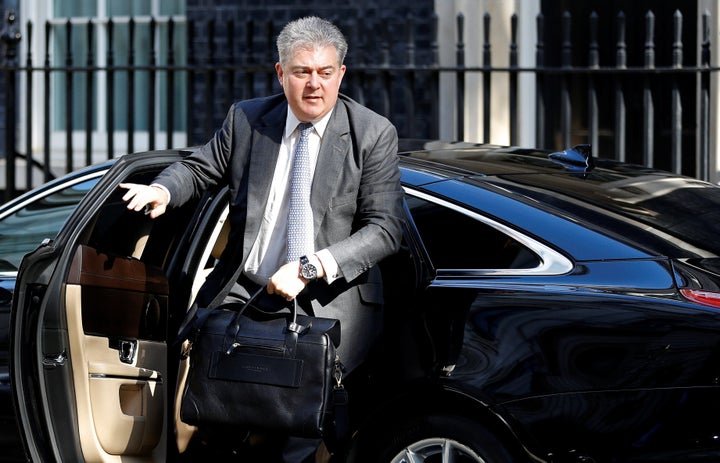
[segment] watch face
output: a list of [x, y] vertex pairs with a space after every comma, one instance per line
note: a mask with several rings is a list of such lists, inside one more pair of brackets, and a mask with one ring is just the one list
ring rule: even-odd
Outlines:
[[317, 270], [315, 266], [311, 264], [307, 263], [301, 266], [301, 273], [302, 277], [308, 280], [313, 280], [317, 278]]

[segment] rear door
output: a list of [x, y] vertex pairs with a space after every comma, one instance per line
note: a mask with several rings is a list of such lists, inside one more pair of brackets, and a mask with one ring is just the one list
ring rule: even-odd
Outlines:
[[163, 167], [181, 158], [182, 152], [160, 152], [146, 155], [129, 155], [121, 159], [83, 201], [53, 242], [39, 249], [24, 260], [19, 273], [11, 323], [11, 368], [15, 399], [27, 453], [32, 461], [117, 462], [159, 462], [168, 460], [168, 408], [174, 392], [173, 368], [168, 368], [169, 345], [178, 322], [189, 303], [197, 269], [187, 271], [195, 254], [188, 253], [197, 221], [210, 196], [175, 209], [154, 220], [143, 214], [127, 210], [118, 183], [123, 182], [149, 183]]

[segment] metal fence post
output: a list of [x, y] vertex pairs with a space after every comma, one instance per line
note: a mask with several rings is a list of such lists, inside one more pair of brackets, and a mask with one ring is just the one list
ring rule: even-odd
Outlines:
[[700, 73], [700, 106], [697, 139], [696, 177], [706, 181], [710, 181], [710, 71], [711, 59], [710, 40], [711, 36], [710, 29], [710, 17], [709, 13], [705, 12], [702, 17], [702, 33]]
[[5, 90], [5, 134], [4, 147], [6, 163], [6, 181], [5, 196], [6, 200], [10, 199], [15, 196], [16, 185], [15, 180], [16, 115], [17, 109], [16, 79], [17, 69], [17, 47], [21, 37], [20, 32], [15, 23], [16, 17], [14, 9], [7, 12], [5, 25], [0, 36], [5, 48], [4, 52]]
[[465, 118], [465, 80], [466, 74], [463, 70], [465, 63], [464, 25], [464, 15], [460, 12], [457, 16], [457, 34], [458, 34], [456, 50], [456, 65], [458, 70], [456, 74], [457, 84], [456, 94], [457, 108], [457, 140], [464, 140]]

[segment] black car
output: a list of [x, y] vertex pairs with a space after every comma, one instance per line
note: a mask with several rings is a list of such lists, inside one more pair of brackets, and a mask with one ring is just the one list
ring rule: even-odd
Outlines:
[[[459, 143], [407, 141], [401, 155], [402, 179], [406, 194], [406, 232], [402, 250], [381, 263], [385, 280], [386, 325], [375, 351], [349, 386], [353, 435], [348, 462], [714, 462], [720, 461], [720, 258], [720, 187], [689, 178], [592, 157], [587, 146], [555, 152]], [[239, 452], [246, 445], [240, 432], [214, 440], [176, 420], [174, 402], [180, 366], [173, 335], [224, 243], [228, 192], [215, 190], [154, 220], [126, 209], [118, 182], [147, 183], [168, 164], [187, 154], [182, 151], [164, 151], [121, 157], [86, 196], [55, 238], [24, 258], [18, 277], [11, 322], [11, 379], [27, 455], [33, 461], [112, 462], [189, 461], [186, 453], [199, 450], [205, 460], [237, 442]]]

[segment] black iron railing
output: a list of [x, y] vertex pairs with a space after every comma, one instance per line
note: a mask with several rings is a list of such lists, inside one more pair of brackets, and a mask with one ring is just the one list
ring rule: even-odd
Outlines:
[[[431, 24], [430, 39], [419, 43], [415, 35], [419, 22], [409, 15], [401, 33], [386, 31], [371, 39], [362, 35], [354, 18], [339, 20], [357, 44], [349, 61], [343, 91], [394, 121], [402, 138], [435, 138], [440, 136], [440, 105], [455, 104], [455, 129], [452, 138], [465, 139], [466, 111], [478, 109], [483, 122], [481, 142], [491, 142], [490, 133], [496, 124], [508, 129], [510, 144], [517, 144], [519, 121], [531, 111], [535, 122], [535, 147], [560, 149], [578, 142], [593, 144], [595, 154], [667, 169], [704, 179], [710, 179], [710, 76], [719, 70], [710, 65], [709, 15], [702, 16], [701, 42], [691, 44], [699, 59], [688, 55], [682, 37], [683, 18], [678, 11], [673, 18], [672, 47], [658, 51], [655, 39], [655, 18], [650, 11], [643, 21], [645, 36], [642, 51], [627, 49], [625, 17], [621, 12], [616, 16], [612, 50], [602, 49], [596, 14], [582, 23], [588, 38], [586, 51], [573, 49], [571, 34], [572, 19], [568, 13], [560, 19], [560, 48], [548, 49], [545, 17], [538, 16], [534, 66], [519, 67], [518, 16], [510, 17], [510, 41], [507, 67], [494, 66], [490, 14], [472, 24], [483, 27], [482, 66], [466, 66], [465, 18], [459, 14], [456, 25], [455, 66], [438, 65], [437, 18], [422, 23]], [[97, 161], [98, 151], [108, 159], [136, 149], [137, 132], [147, 132], [141, 150], [176, 146], [181, 131], [183, 144], [202, 143], [218, 126], [232, 100], [279, 92], [274, 71], [273, 23], [224, 23], [221, 34], [213, 21], [202, 23], [184, 21], [187, 48], [183, 59], [178, 59], [175, 18], [153, 18], [146, 24], [150, 39], [141, 45], [133, 36], [136, 25], [133, 17], [123, 23], [130, 35], [123, 61], [119, 63], [115, 23], [112, 18], [100, 25], [93, 19], [46, 23], [43, 37], [37, 38], [32, 23], [26, 23], [22, 34], [14, 13], [8, 13], [2, 35], [4, 51], [0, 72], [4, 83], [4, 124], [5, 194], [6, 200], [57, 175]], [[490, 103], [496, 82], [505, 82], [508, 87], [508, 119], [496, 116]], [[531, 75], [534, 79], [535, 107], [519, 107], [520, 75]], [[44, 56], [33, 57], [31, 45], [23, 58], [18, 55], [20, 41], [44, 40]], [[470, 75], [482, 76], [481, 102], [471, 101], [466, 83]], [[53, 35], [64, 29], [64, 62], [53, 61]], [[441, 76], [451, 78], [455, 93], [454, 102], [440, 101]], [[71, 45], [73, 34], [85, 33], [87, 56], [74, 56]], [[64, 102], [62, 124], [53, 124], [53, 107], [59, 91]], [[118, 121], [115, 106], [119, 96], [127, 97], [126, 120]], [[33, 147], [33, 127], [42, 126], [42, 152]], [[98, 85], [103, 78], [105, 113], [98, 114]], [[138, 108], [135, 100], [140, 85], [146, 86], [147, 100]], [[104, 142], [93, 137], [93, 130], [103, 118]], [[25, 119], [19, 121], [20, 88], [24, 88]], [[41, 100], [32, 92], [36, 79], [41, 79], [44, 93]], [[145, 62], [136, 61], [136, 47], [146, 47]], [[105, 51], [94, 49], [99, 33], [104, 34]], [[644, 57], [641, 64], [628, 62], [629, 52]], [[240, 52], [216, 44], [241, 42]], [[207, 44], [200, 49], [197, 30], [204, 31]], [[165, 43], [162, 63], [155, 45], [161, 40]], [[181, 80], [185, 101], [182, 106], [177, 99]], [[79, 93], [84, 94], [84, 108], [74, 104]], [[24, 140], [17, 139], [18, 126], [24, 126]], [[140, 112], [146, 122], [143, 128], [136, 124]], [[65, 132], [64, 143], [57, 141], [57, 131]], [[17, 175], [24, 176], [23, 188], [18, 188]], [[25, 167], [24, 175], [18, 172], [19, 159]], [[118, 133], [127, 137], [118, 148]], [[165, 115], [163, 125], [158, 122], [162, 110]], [[102, 66], [95, 57], [105, 54]], [[180, 110], [185, 111], [181, 118], [173, 117]], [[160, 94], [164, 105], [158, 109]], [[40, 181], [35, 173], [42, 169]]]

